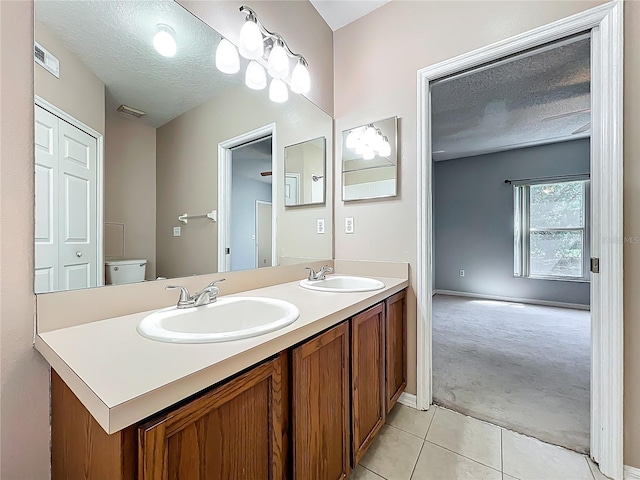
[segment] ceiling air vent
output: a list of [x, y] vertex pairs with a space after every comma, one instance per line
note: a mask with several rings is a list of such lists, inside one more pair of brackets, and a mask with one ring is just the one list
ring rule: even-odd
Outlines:
[[117, 109], [117, 111], [134, 117], [139, 118], [147, 114], [146, 113], [146, 112], [124, 105], [120, 105]]
[[34, 42], [34, 61], [40, 65], [52, 74], [57, 78], [59, 78], [59, 60], [49, 52], [36, 42]]

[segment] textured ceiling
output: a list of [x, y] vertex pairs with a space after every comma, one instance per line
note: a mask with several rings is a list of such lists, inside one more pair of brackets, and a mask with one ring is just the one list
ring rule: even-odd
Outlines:
[[313, 5], [333, 31], [335, 31], [380, 7], [391, 0], [310, 0]]
[[[437, 161], [463, 157], [539, 144], [582, 138], [590, 134], [586, 126], [590, 120], [590, 38], [582, 38], [574, 41], [543, 49], [464, 74], [432, 84], [432, 125], [433, 159]], [[583, 126], [586, 130], [574, 135]]]
[[[115, 109], [121, 103], [148, 113], [141, 121], [156, 128], [213, 97], [231, 85], [242, 83], [242, 75], [225, 75], [215, 68], [215, 50], [221, 36], [174, 1], [143, 0], [84, 1], [70, 0], [36, 0], [35, 5], [35, 17], [63, 42], [67, 48], [77, 55], [105, 84], [107, 91], [107, 109]], [[178, 52], [171, 58], [162, 57], [153, 47], [152, 40], [159, 22], [174, 28]]]

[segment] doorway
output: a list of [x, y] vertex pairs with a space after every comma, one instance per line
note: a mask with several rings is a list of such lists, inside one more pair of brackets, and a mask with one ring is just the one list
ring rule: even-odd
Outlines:
[[416, 293], [418, 306], [417, 333], [417, 408], [428, 409], [432, 401], [432, 364], [433, 270], [432, 227], [433, 215], [431, 121], [431, 83], [439, 79], [588, 30], [592, 34], [591, 163], [592, 224], [591, 247], [592, 265], [595, 271], [591, 283], [592, 318], [591, 363], [591, 438], [590, 453], [604, 474], [615, 479], [623, 479], [622, 401], [623, 379], [622, 226], [622, 47], [623, 40], [622, 2], [611, 2], [601, 6], [447, 61], [423, 69], [418, 72], [418, 190], [420, 197], [418, 204], [418, 264]]
[[236, 271], [277, 265], [277, 252], [276, 248], [277, 228], [276, 218], [277, 212], [274, 201], [277, 197], [277, 171], [275, 125], [269, 125], [219, 144], [218, 195], [219, 222], [218, 227], [218, 271]]

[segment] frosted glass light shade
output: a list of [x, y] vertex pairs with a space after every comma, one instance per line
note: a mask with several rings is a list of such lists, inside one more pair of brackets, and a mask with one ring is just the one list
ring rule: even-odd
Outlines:
[[273, 78], [282, 79], [287, 77], [289, 73], [289, 58], [284, 48], [280, 42], [276, 42], [269, 55], [268, 60], [268, 72]]
[[365, 140], [370, 145], [375, 138], [376, 134], [376, 130], [373, 126], [369, 125], [366, 129], [363, 136]]
[[358, 143], [358, 137], [357, 133], [353, 130], [351, 130], [346, 139], [346, 147], [350, 149], [355, 149]]
[[216, 54], [215, 63], [217, 68], [222, 72], [228, 74], [233, 74], [238, 72], [240, 68], [239, 56], [236, 47], [226, 39], [223, 38], [216, 49]]
[[375, 153], [373, 149], [371, 148], [366, 148], [364, 149], [363, 158], [365, 160], [372, 160], [374, 157], [375, 159]]
[[240, 32], [238, 49], [240, 54], [245, 58], [252, 60], [258, 59], [262, 57], [264, 52], [264, 47], [263, 38], [257, 23], [251, 20], [247, 20], [242, 27]]
[[249, 64], [245, 73], [245, 82], [246, 86], [252, 89], [257, 90], [261, 90], [266, 87], [267, 83], [266, 73], [264, 67], [254, 60], [252, 60]]
[[277, 78], [273, 78], [270, 84], [269, 93], [269, 97], [273, 102], [280, 103], [286, 102], [288, 99], [288, 89], [284, 81]]
[[158, 53], [166, 57], [173, 57], [177, 51], [177, 45], [174, 36], [174, 32], [172, 28], [164, 24], [160, 24], [156, 26], [158, 30], [153, 39], [153, 44]]
[[291, 90], [296, 93], [300, 94], [304, 94], [309, 92], [310, 88], [310, 77], [309, 72], [306, 66], [300, 60], [294, 69], [292, 73], [291, 80]]

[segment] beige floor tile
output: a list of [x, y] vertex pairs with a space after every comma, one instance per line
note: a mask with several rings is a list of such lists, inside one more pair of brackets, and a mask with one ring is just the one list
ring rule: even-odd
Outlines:
[[436, 406], [432, 405], [430, 409], [426, 411], [421, 411], [399, 404], [395, 406], [387, 417], [387, 423], [407, 432], [424, 439], [427, 433], [430, 424], [436, 410]]
[[498, 471], [438, 446], [427, 441], [424, 445], [421, 453], [414, 473], [412, 479], [419, 480], [502, 480], [502, 474]]
[[388, 425], [384, 425], [380, 431], [365, 455], [360, 462], [361, 465], [383, 477], [388, 480], [409, 480], [419, 455], [423, 442], [421, 439], [404, 431]]
[[587, 458], [586, 460], [590, 468], [595, 480], [609, 480], [609, 477], [606, 476], [602, 473], [600, 471], [597, 465], [592, 460]]
[[502, 480], [520, 480], [515, 477], [509, 476], [511, 475], [505, 474], [503, 472], [502, 476]]
[[354, 471], [350, 474], [350, 480], [384, 480], [384, 478], [368, 470], [360, 465], [358, 465]]
[[500, 428], [475, 419], [438, 407], [428, 432], [426, 439], [431, 442], [497, 470], [501, 470], [501, 447]]
[[503, 430], [502, 438], [503, 452], [503, 472], [523, 480], [594, 480], [589, 467], [584, 456], [560, 447], [544, 443], [532, 438], [509, 431]]

